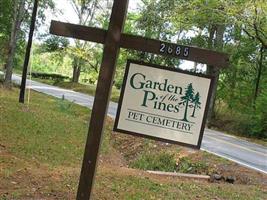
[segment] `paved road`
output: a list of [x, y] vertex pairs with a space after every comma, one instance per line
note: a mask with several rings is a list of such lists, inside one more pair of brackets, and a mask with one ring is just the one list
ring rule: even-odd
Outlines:
[[[225, 158], [233, 161], [240, 164], [267, 174], [267, 148], [253, 143], [242, 140], [233, 136], [227, 135], [223, 133], [209, 129], [205, 129], [204, 135], [201, 147], [201, 149]], [[34, 81], [27, 81], [27, 87], [29, 87], [36, 91], [44, 93], [61, 99], [64, 94], [65, 100], [73, 101], [77, 104], [91, 108], [93, 105], [94, 97], [80, 93], [44, 84]], [[117, 108], [117, 103], [111, 102], [109, 106], [108, 115], [114, 119], [116, 114]], [[19, 76], [13, 75], [13, 80], [19, 84], [21, 79]]]

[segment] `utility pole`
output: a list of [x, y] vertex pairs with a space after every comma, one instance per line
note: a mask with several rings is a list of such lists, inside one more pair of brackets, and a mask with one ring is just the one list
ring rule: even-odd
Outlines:
[[30, 56], [31, 49], [32, 45], [32, 41], [35, 25], [36, 17], [37, 13], [38, 3], [39, 0], [35, 0], [34, 2], [33, 13], [32, 13], [30, 29], [29, 35], [28, 42], [26, 50], [24, 62], [23, 69], [21, 84], [20, 88], [20, 92], [19, 101], [20, 103], [24, 103], [25, 97], [25, 93], [26, 83], [28, 67]]

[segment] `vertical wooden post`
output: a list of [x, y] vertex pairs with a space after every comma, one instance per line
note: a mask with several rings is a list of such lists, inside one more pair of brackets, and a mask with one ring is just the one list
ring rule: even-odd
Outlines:
[[26, 82], [28, 66], [30, 57], [31, 48], [32, 44], [32, 40], [34, 31], [35, 24], [37, 11], [38, 5], [38, 1], [40, 0], [35, 0], [34, 2], [33, 13], [32, 13], [30, 29], [29, 35], [28, 42], [25, 55], [23, 70], [22, 78], [21, 82], [20, 91], [19, 101], [20, 103], [24, 103], [25, 95]]
[[91, 116], [90, 125], [87, 138], [84, 155], [77, 195], [77, 200], [88, 200], [91, 196], [97, 162], [99, 148], [101, 141], [102, 133], [104, 128], [104, 124], [109, 102], [110, 94], [112, 87], [113, 79], [115, 72], [116, 66], [116, 62], [119, 52], [119, 43], [125, 20], [127, 11], [128, 4], [128, 0], [114, 0], [108, 31], [106, 39], [104, 45], [104, 49], [101, 67], [96, 91], [94, 103]]

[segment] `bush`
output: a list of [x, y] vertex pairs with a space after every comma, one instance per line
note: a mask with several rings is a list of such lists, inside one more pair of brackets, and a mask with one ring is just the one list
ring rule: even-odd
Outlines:
[[114, 86], [119, 90], [121, 89], [123, 81], [123, 77], [121, 77], [114, 82]]
[[186, 157], [180, 159], [178, 164], [177, 169], [179, 172], [186, 173], [199, 174], [203, 171], [206, 171], [208, 167], [206, 163], [202, 162], [199, 162], [195, 163], [191, 161]]
[[225, 131], [229, 133], [235, 134], [248, 137], [261, 138], [266, 139], [267, 137], [267, 104], [267, 99], [262, 101], [260, 97], [254, 109], [253, 108], [249, 109], [242, 113], [235, 110], [231, 110], [226, 108], [218, 113], [216, 115], [216, 119], [213, 119], [210, 125], [219, 129], [220, 130]]
[[206, 163], [202, 162], [194, 162], [192, 161], [187, 157], [180, 158], [178, 162], [176, 160], [174, 154], [172, 154], [164, 152], [159, 152], [161, 153], [149, 153], [140, 155], [140, 156], [137, 160], [130, 164], [131, 167], [140, 169], [145, 170], [165, 171], [166, 172], [177, 172], [186, 173], [199, 174], [204, 171], [207, 171], [208, 166]]
[[65, 97], [63, 94], [61, 99], [56, 99], [57, 103], [58, 106], [60, 111], [65, 113], [67, 114], [71, 114], [72, 112], [72, 108], [74, 105], [74, 103], [75, 101], [70, 102], [66, 100], [65, 101]]
[[254, 136], [260, 138], [267, 138], [267, 91], [263, 92], [262, 92], [259, 97], [258, 97], [256, 102], [255, 109], [252, 114], [252, 119], [250, 125], [251, 125], [250, 130], [253, 135]]
[[152, 153], [142, 154], [137, 160], [130, 164], [130, 166], [136, 168], [144, 170], [152, 170], [161, 171], [172, 172], [176, 170], [176, 162], [173, 154], [171, 154], [162, 152], [158, 154], [154, 153]]
[[69, 77], [68, 76], [64, 76], [59, 74], [51, 73], [36, 72], [32, 72], [31, 74], [33, 78], [48, 79], [53, 80], [57, 82], [63, 81], [67, 79], [69, 79]]

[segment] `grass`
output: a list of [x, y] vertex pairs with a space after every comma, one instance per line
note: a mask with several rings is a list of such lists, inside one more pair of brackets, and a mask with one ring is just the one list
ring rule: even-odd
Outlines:
[[[75, 199], [75, 195], [77, 188], [82, 156], [83, 155], [85, 138], [88, 130], [88, 120], [90, 113], [88, 109], [77, 105], [34, 92], [32, 94], [31, 103], [29, 107], [18, 103], [18, 89], [6, 90], [0, 86], [0, 183], [0, 199]], [[114, 148], [120, 143], [114, 141], [114, 137], [111, 133], [113, 122], [108, 118], [105, 128], [105, 133], [101, 147], [100, 166], [96, 178], [94, 192], [94, 199], [104, 200], [105, 199], [127, 199], [131, 200], [138, 199], [205, 199], [225, 199], [264, 200], [267, 194], [266, 185], [255, 184], [251, 185], [226, 184], [224, 183], [216, 184], [204, 182], [193, 181], [151, 176], [140, 170], [133, 170], [115, 165], [109, 163], [119, 158], [114, 154]], [[158, 143], [151, 143], [145, 140], [145, 144], [151, 151], [160, 147]], [[133, 138], [128, 138], [127, 142], [128, 148], [137, 145], [136, 140], [132, 143], [128, 142]], [[214, 159], [208, 154], [204, 153], [204, 157], [209, 161]], [[122, 148], [125, 142], [121, 142], [118, 148]], [[142, 148], [143, 142], [138, 148]]]
[[[222, 131], [228, 134], [233, 135], [245, 140], [262, 145], [266, 147], [267, 147], [267, 139], [265, 138], [259, 139], [257, 138], [244, 133], [248, 130], [244, 129], [242, 134], [240, 133], [245, 126], [240, 126], [236, 127], [241, 118], [236, 118], [231, 114], [226, 116], [226, 117], [222, 115], [222, 116], [218, 117], [218, 119], [213, 121], [212, 125], [212, 129], [217, 129], [218, 131]], [[69, 89], [94, 96], [95, 94], [96, 86], [94, 85], [76, 83], [66, 82], [58, 82], [58, 83], [52, 80], [38, 79], [32, 79], [34, 80], [48, 84], [57, 86], [62, 88]], [[116, 87], [113, 87], [112, 90], [111, 97], [111, 101], [116, 102], [120, 101], [119, 100], [120, 92]], [[223, 124], [224, 126], [221, 125]]]
[[[134, 176], [116, 176], [112, 173], [108, 174], [104, 174], [106, 179], [101, 179], [97, 184], [95, 193], [100, 195], [95, 199], [112, 199], [135, 200], [144, 199], [148, 200], [152, 199], [181, 200], [194, 200], [198, 199], [205, 200], [217, 199], [238, 200], [244, 199], [245, 200], [257, 200], [264, 199], [264, 193], [261, 194], [260, 189], [254, 186], [250, 188], [250, 192], [246, 190], [249, 189], [245, 186], [241, 186], [237, 188], [230, 185], [212, 185], [204, 183], [200, 183], [185, 181], [178, 182], [174, 181], [172, 182], [156, 181], [152, 179], [145, 177], [142, 178]], [[105, 188], [105, 192], [100, 192], [99, 188]], [[111, 179], [112, 181], [110, 185]]]
[[206, 173], [208, 169], [208, 165], [206, 163], [197, 161], [198, 162], [194, 162], [192, 161], [187, 157], [185, 157], [178, 159], [175, 158], [175, 154], [171, 154], [163, 151], [164, 152], [143, 153], [140, 154], [137, 159], [130, 163], [131, 167], [140, 169], [145, 170], [161, 171], [170, 172], [177, 172], [186, 173], [197, 174]]
[[146, 170], [164, 171], [169, 172], [176, 171], [177, 167], [176, 162], [174, 156], [174, 154], [164, 153], [166, 152], [161, 152], [159, 153], [152, 153], [142, 154], [129, 166], [136, 168]]
[[[88, 126], [88, 118], [90, 111], [81, 107], [74, 105], [70, 107], [63, 108], [62, 104], [70, 104], [66, 102], [62, 102], [57, 99], [49, 98], [45, 95], [34, 92], [32, 98], [29, 108], [25, 105], [17, 103], [17, 96], [18, 90], [16, 89], [11, 92], [6, 90], [1, 89], [1, 93], [5, 94], [1, 96], [0, 108], [1, 112], [1, 122], [0, 139], [1, 143], [8, 144], [8, 148], [15, 154], [23, 157], [24, 158], [33, 158], [39, 161], [55, 165], [74, 164], [80, 162], [83, 150], [85, 138]], [[73, 161], [70, 163], [65, 163], [71, 160]], [[10, 106], [10, 102], [12, 102], [12, 106]]]

